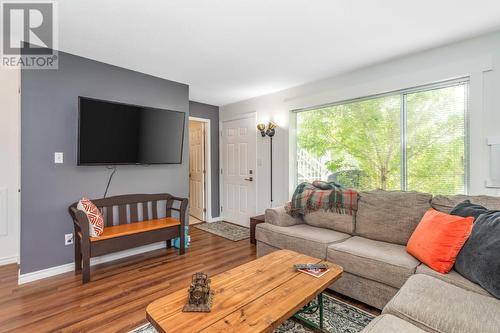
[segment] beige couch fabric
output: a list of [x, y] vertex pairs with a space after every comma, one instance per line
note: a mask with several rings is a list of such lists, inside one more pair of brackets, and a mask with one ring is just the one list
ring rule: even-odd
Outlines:
[[267, 244], [259, 241], [257, 241], [256, 248], [256, 254], [257, 258], [264, 256], [280, 249]]
[[478, 293], [482, 295], [489, 296], [493, 296], [490, 294], [478, 284], [474, 283], [462, 276], [457, 272], [455, 270], [451, 270], [449, 273], [445, 274], [440, 273], [433, 270], [425, 264], [421, 264], [417, 267], [416, 272], [418, 274], [423, 274], [431, 276], [439, 279], [464, 289]]
[[326, 259], [326, 251], [329, 244], [340, 242], [351, 237], [350, 235], [327, 229], [313, 227], [306, 224], [300, 224], [288, 227], [281, 227], [266, 223], [261, 223], [256, 226], [256, 240], [273, 246], [282, 249], [287, 249], [322, 259]]
[[430, 276], [421, 274], [416, 274], [409, 279], [396, 295], [386, 306], [383, 310], [383, 314], [392, 314], [415, 325], [429, 332], [477, 333], [498, 333], [500, 328], [500, 302], [494, 298], [485, 296], [463, 289]]
[[327, 259], [343, 267], [344, 271], [398, 288], [402, 286], [410, 276], [414, 274], [416, 269], [420, 262], [406, 252], [405, 246], [367, 239], [356, 236], [339, 243], [333, 244], [328, 247], [327, 254]]
[[370, 322], [369, 325], [364, 328], [360, 333], [426, 333], [423, 330], [399, 318], [392, 315], [385, 314], [377, 317]]
[[449, 214], [454, 207], [461, 202], [465, 200], [470, 200], [471, 203], [478, 204], [488, 209], [493, 210], [500, 210], [500, 197], [495, 197], [483, 195], [477, 196], [458, 195], [452, 196], [446, 196], [438, 195], [433, 198], [431, 203], [433, 208], [439, 211]]
[[337, 292], [360, 301], [376, 308], [381, 309], [391, 300], [393, 296], [397, 293], [398, 289], [382, 283], [354, 275], [344, 271], [341, 278], [328, 287]]
[[411, 235], [425, 213], [431, 206], [430, 202], [433, 197], [429, 194], [414, 192], [389, 191], [375, 190], [377, 191], [361, 192], [358, 204], [358, 211], [356, 217], [356, 223], [355, 234], [366, 238], [398, 244], [402, 245], [406, 245]]
[[278, 226], [286, 227], [304, 223], [302, 219], [293, 217], [286, 213], [285, 207], [278, 207], [274, 208], [266, 209], [265, 214], [265, 222]]
[[344, 214], [340, 214], [333, 212], [325, 210], [319, 210], [306, 214], [303, 219], [305, 223], [317, 227], [329, 229], [349, 234], [353, 234], [355, 225], [354, 220], [355, 215]]

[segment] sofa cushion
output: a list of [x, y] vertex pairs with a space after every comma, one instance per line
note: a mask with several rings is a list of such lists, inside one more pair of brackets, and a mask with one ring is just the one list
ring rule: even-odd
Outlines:
[[351, 236], [347, 234], [327, 229], [313, 227], [306, 224], [301, 224], [288, 227], [281, 227], [266, 223], [261, 223], [256, 226], [256, 240], [281, 249], [288, 249], [314, 257], [322, 259], [326, 259], [326, 252], [328, 245], [345, 240]]
[[392, 315], [387, 314], [383, 314], [373, 319], [361, 332], [362, 333], [418, 333], [424, 333], [426, 332], [417, 327], [399, 318]]
[[477, 284], [472, 282], [464, 277], [454, 270], [452, 270], [446, 274], [443, 274], [435, 271], [426, 265], [421, 263], [416, 270], [416, 274], [423, 274], [431, 276], [437, 278], [446, 282], [462, 288], [463, 289], [471, 291], [487, 296], [492, 296], [487, 291]]
[[341, 232], [351, 234], [354, 232], [354, 223], [355, 215], [343, 214], [336, 213], [331, 211], [321, 209], [321, 210], [311, 212], [307, 214], [303, 217], [305, 223], [316, 227], [330, 229]]
[[358, 208], [356, 219], [355, 234], [361, 236], [372, 239], [396, 244], [405, 245], [424, 214], [430, 207], [431, 195], [417, 192], [408, 192], [375, 190], [377, 191], [361, 192], [358, 203]]
[[372, 240], [356, 236], [342, 242], [330, 245], [328, 248], [327, 256], [328, 260], [337, 264], [343, 267], [344, 271], [369, 279], [390, 285], [395, 288], [400, 288], [410, 276], [414, 274], [419, 262], [413, 257], [407, 253], [405, 247], [401, 245]]
[[486, 196], [487, 195], [473, 196], [462, 195], [446, 196], [438, 195], [433, 197], [431, 203], [433, 208], [442, 212], [449, 214], [455, 206], [464, 201], [468, 199], [471, 203], [480, 205], [485, 207], [490, 210], [500, 210], [500, 197]]
[[474, 219], [473, 217], [463, 217], [447, 214], [430, 208], [425, 214], [410, 238], [406, 247], [408, 252], [416, 258], [438, 272], [445, 273], [449, 272], [452, 268], [455, 262], [457, 255], [470, 235]]
[[304, 223], [302, 219], [297, 217], [293, 217], [286, 213], [284, 205], [283, 207], [272, 208], [266, 209], [265, 214], [265, 222], [275, 225], [284, 227], [291, 226], [299, 224]]
[[421, 274], [416, 274], [409, 278], [405, 284], [396, 295], [383, 309], [383, 314], [392, 314], [429, 332], [438, 332], [469, 333], [473, 332], [490, 333], [498, 333], [500, 326], [500, 302], [494, 298], [485, 296], [463, 289], [430, 276]]

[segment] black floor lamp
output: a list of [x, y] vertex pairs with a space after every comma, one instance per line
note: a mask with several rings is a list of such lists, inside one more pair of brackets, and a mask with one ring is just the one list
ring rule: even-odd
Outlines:
[[274, 122], [270, 121], [267, 126], [265, 124], [261, 123], [257, 125], [257, 128], [260, 132], [263, 138], [267, 136], [270, 137], [270, 199], [271, 205], [272, 207], [273, 197], [273, 152], [272, 147], [273, 137], [275, 134], [277, 125]]

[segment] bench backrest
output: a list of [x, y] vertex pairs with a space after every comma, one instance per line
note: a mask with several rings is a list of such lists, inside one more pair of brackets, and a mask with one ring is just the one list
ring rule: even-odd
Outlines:
[[[105, 219], [105, 226], [113, 226], [115, 219], [120, 224], [127, 224], [147, 220], [158, 219], [160, 204], [165, 204], [165, 213], [167, 217], [172, 216], [172, 209], [180, 213], [181, 213], [181, 209], [173, 206], [174, 198], [171, 194], [133, 194], [116, 196], [105, 198], [92, 200], [93, 203], [99, 208]], [[74, 203], [70, 206], [76, 208], [78, 203]]]

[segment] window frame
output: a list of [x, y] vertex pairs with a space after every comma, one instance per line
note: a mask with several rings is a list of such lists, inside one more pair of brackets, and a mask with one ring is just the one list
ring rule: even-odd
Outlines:
[[[297, 125], [297, 114], [303, 112], [312, 111], [318, 109], [335, 106], [365, 101], [373, 99], [391, 96], [400, 96], [401, 100], [400, 106], [401, 164], [401, 184], [400, 188], [403, 192], [407, 190], [408, 169], [406, 151], [407, 153], [407, 135], [407, 100], [406, 96], [410, 94], [457, 86], [464, 85], [464, 98], [465, 102], [464, 109], [464, 195], [469, 194], [470, 184], [470, 98], [470, 77], [466, 76], [450, 80], [442, 81], [434, 83], [377, 94], [370, 95], [362, 97], [343, 100], [332, 103], [321, 104], [305, 108], [291, 110], [293, 120], [293, 124]], [[298, 161], [297, 156], [298, 146], [296, 131], [295, 127], [293, 140], [294, 138], [293, 148], [294, 168], [292, 183], [294, 188], [297, 186], [298, 172]]]

